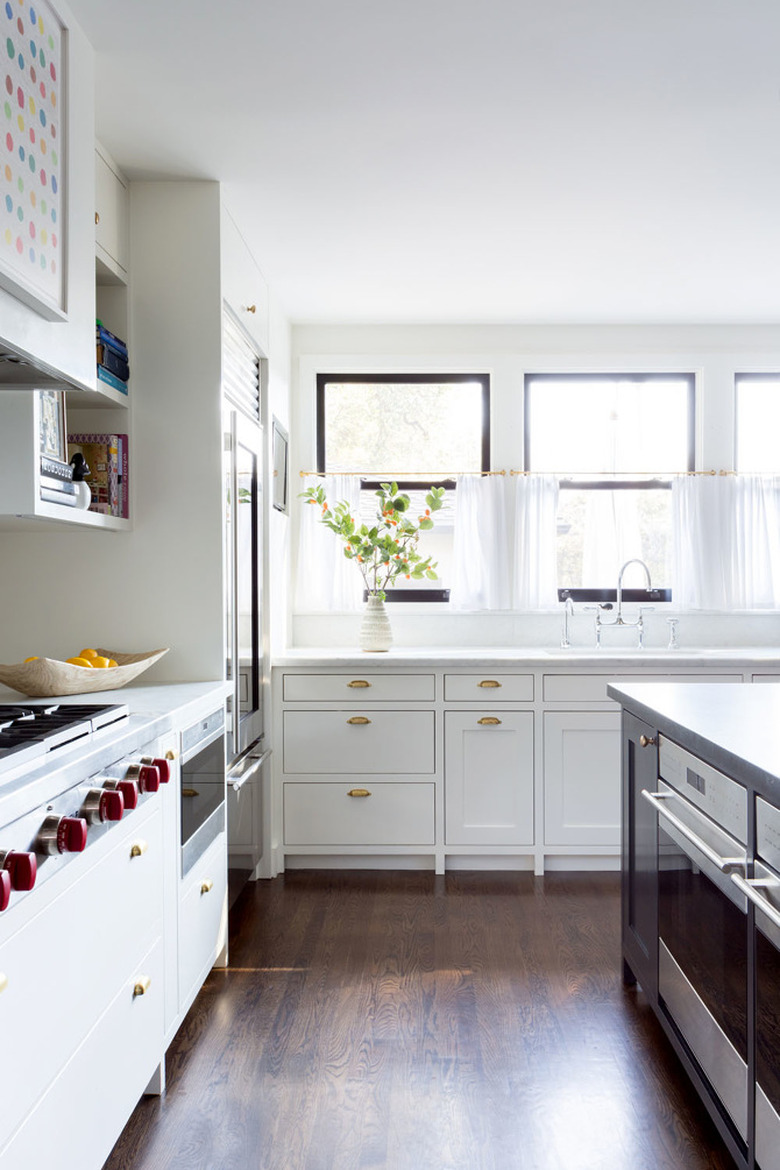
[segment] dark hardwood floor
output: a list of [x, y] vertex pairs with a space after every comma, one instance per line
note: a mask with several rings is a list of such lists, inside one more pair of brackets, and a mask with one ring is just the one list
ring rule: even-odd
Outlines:
[[105, 1170], [488, 1170], [729, 1170], [734, 1166], [640, 993], [622, 986], [619, 940], [619, 874], [470, 873], [301, 871], [246, 886], [233, 907], [229, 969], [213, 972], [168, 1052], [168, 1087], [164, 1098], [141, 1101], [108, 1162]]

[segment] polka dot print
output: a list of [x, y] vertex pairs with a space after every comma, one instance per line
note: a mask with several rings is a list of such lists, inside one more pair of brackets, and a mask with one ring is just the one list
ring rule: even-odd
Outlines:
[[57, 148], [60, 97], [59, 83], [62, 28], [48, 0], [0, 0], [0, 102], [2, 106], [0, 138], [0, 260], [15, 274], [56, 303], [61, 301], [58, 270], [60, 184], [61, 176], [59, 152]]

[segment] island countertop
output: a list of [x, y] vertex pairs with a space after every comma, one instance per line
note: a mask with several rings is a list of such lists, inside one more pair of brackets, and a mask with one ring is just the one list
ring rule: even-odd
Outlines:
[[608, 685], [607, 693], [627, 710], [714, 767], [751, 785], [777, 803], [780, 793], [780, 682], [760, 685], [659, 682], [613, 684]]

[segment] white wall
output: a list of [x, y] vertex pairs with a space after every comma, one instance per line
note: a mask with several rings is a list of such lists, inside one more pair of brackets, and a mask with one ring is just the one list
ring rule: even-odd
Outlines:
[[[299, 326], [292, 330], [293, 383], [294, 477], [300, 491], [299, 471], [315, 467], [315, 384], [318, 371], [487, 370], [491, 375], [492, 392], [491, 434], [493, 468], [520, 469], [523, 465], [523, 379], [526, 372], [604, 371], [693, 372], [696, 376], [696, 469], [731, 469], [734, 464], [734, 373], [780, 370], [780, 326], [477, 326]], [[529, 644], [558, 637], [558, 615], [455, 615], [438, 606], [393, 606], [396, 641], [406, 644]], [[680, 628], [681, 638], [698, 645], [780, 643], [780, 616], [761, 614], [738, 618], [733, 615], [684, 616]], [[359, 619], [353, 616], [294, 615], [291, 645], [354, 644]], [[661, 615], [649, 619], [648, 644], [663, 644], [667, 631]], [[292, 566], [296, 573], [297, 508], [294, 501]]]

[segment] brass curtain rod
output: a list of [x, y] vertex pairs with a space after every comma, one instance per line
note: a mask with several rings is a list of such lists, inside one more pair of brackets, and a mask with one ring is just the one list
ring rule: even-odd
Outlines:
[[730, 476], [738, 474], [735, 470], [720, 469], [688, 471], [651, 472], [621, 471], [570, 471], [562, 472], [558, 471], [542, 472], [510, 469], [508, 472], [502, 469], [487, 471], [453, 471], [434, 476], [429, 472], [393, 472], [341, 471], [332, 473], [317, 471], [299, 471], [300, 478], [315, 477], [324, 478], [329, 475], [352, 475], [371, 480], [382, 479], [400, 481], [416, 479], [425, 480], [444, 480], [468, 475], [481, 476], [505, 475], [516, 476], [547, 475], [570, 479], [594, 476], [627, 478], [631, 477], [654, 478], [668, 478], [688, 476]]

